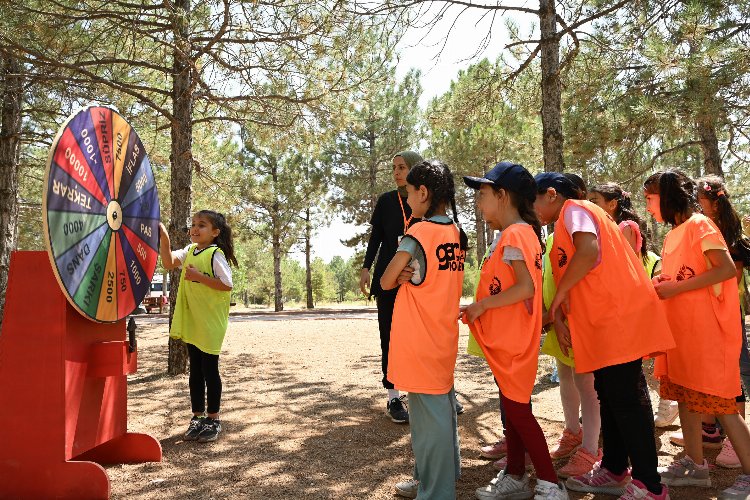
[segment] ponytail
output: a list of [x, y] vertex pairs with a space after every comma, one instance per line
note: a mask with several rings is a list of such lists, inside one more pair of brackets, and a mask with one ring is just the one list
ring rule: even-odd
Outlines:
[[236, 267], [238, 266], [238, 262], [236, 259], [233, 246], [233, 239], [231, 227], [228, 224], [224, 215], [220, 213], [210, 210], [201, 210], [195, 215], [207, 218], [215, 229], [219, 229], [220, 233], [214, 240], [214, 242], [223, 252], [228, 262]]
[[614, 218], [615, 222], [619, 224], [627, 220], [635, 222], [639, 227], [642, 238], [642, 242], [640, 250], [641, 255], [645, 262], [647, 258], [648, 245], [647, 236], [647, 229], [643, 220], [637, 215], [632, 206], [631, 194], [623, 190], [621, 186], [616, 183], [610, 182], [592, 187], [591, 192], [598, 193], [608, 202], [616, 199], [617, 204], [615, 209]]
[[730, 200], [730, 195], [723, 181], [720, 177], [714, 175], [710, 175], [699, 178], [696, 182], [697, 186], [697, 192], [699, 197], [704, 197], [713, 202], [716, 202], [717, 212], [715, 221], [721, 232], [729, 248], [737, 248], [741, 254], [746, 255], [750, 254], [750, 243], [743, 234], [741, 220]]
[[677, 170], [669, 170], [653, 174], [645, 181], [644, 186], [645, 191], [650, 194], [658, 194], [660, 198], [660, 208], [662, 219], [673, 226], [677, 226], [677, 219], [680, 215], [684, 220], [696, 210], [695, 183], [690, 177]]

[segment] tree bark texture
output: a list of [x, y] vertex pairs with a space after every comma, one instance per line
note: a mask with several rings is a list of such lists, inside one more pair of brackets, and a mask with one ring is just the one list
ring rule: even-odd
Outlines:
[[696, 118], [696, 127], [698, 135], [701, 141], [701, 147], [704, 158], [704, 174], [708, 175], [711, 174], [723, 177], [722, 163], [716, 131], [716, 122], [715, 115], [708, 113], [703, 113]]
[[310, 208], [308, 207], [305, 214], [305, 249], [306, 271], [306, 287], [307, 309], [314, 309], [314, 304], [312, 284], [311, 253], [311, 221]]
[[281, 236], [280, 203], [278, 193], [279, 188], [278, 167], [274, 160], [271, 166], [271, 172], [274, 197], [274, 201], [272, 205], [272, 242], [274, 265], [274, 308], [277, 313], [283, 310], [283, 295], [281, 265]]
[[14, 56], [7, 52], [1, 52], [0, 59], [1, 124], [0, 129], [0, 292], [0, 327], [1, 329], [11, 253], [15, 249], [17, 241], [18, 199], [18, 186], [19, 148], [22, 122], [21, 118], [22, 104], [22, 66]]
[[[192, 145], [192, 123], [193, 105], [190, 44], [189, 39], [189, 18], [191, 10], [191, 0], [176, 0], [174, 4], [175, 8], [172, 15], [173, 31], [175, 39], [175, 48], [173, 56], [173, 83], [172, 93], [174, 118], [171, 124], [171, 182], [170, 189], [171, 215], [169, 227], [170, 238], [176, 247], [181, 248], [189, 243], [189, 235], [187, 230], [192, 208], [192, 178], [193, 168]], [[168, 372], [171, 376], [187, 372], [187, 349], [182, 341], [169, 339]], [[170, 326], [179, 286], [179, 270], [174, 270], [170, 276], [174, 285], [170, 291]]]
[[563, 147], [564, 143], [562, 127], [561, 106], [561, 89], [559, 59], [559, 39], [557, 31], [555, 0], [540, 0], [540, 8], [539, 12], [541, 40], [541, 92], [542, 100], [541, 117], [543, 129], [543, 158], [545, 171], [564, 171]]

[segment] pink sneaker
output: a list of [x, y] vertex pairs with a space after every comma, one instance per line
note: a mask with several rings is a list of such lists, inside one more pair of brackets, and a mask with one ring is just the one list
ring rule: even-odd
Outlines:
[[582, 428], [576, 435], [567, 429], [565, 429], [559, 439], [558, 442], [557, 448], [550, 453], [550, 455], [553, 460], [567, 457], [573, 454], [580, 446], [582, 442]]
[[480, 456], [484, 458], [495, 460], [499, 459], [503, 457], [507, 454], [507, 445], [505, 437], [503, 437], [495, 443], [491, 445], [483, 446], [480, 450]]
[[735, 451], [729, 439], [727, 437], [724, 441], [721, 451], [717, 456], [715, 461], [716, 465], [726, 468], [740, 468], [741, 464]]
[[557, 475], [562, 478], [564, 478], [580, 476], [592, 470], [595, 464], [602, 460], [602, 450], [598, 449], [596, 456], [592, 455], [586, 451], [583, 447], [579, 447], [575, 454], [571, 458], [566, 465], [557, 471]]
[[624, 495], [627, 487], [631, 480], [630, 472], [627, 470], [620, 475], [616, 475], [605, 468], [601, 467], [601, 462], [597, 462], [592, 469], [592, 470], [582, 475], [568, 478], [565, 484], [569, 490], [580, 492], [599, 493], [614, 495]]
[[[504, 471], [507, 465], [507, 454], [506, 456], [497, 461], [493, 462], [493, 469], [500, 471]], [[525, 469], [529, 470], [533, 469], [533, 465], [531, 461], [530, 457], [527, 452], [525, 455]]]
[[669, 491], [667, 485], [662, 485], [662, 492], [658, 495], [650, 492], [643, 483], [637, 480], [633, 480], [627, 487], [625, 493], [619, 497], [619, 500], [636, 500], [647, 499], [666, 500], [670, 500]]

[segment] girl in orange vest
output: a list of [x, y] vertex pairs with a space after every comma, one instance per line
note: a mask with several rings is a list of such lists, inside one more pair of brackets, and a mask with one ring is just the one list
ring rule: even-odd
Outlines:
[[[617, 494], [627, 499], [642, 498], [668, 499], [668, 490], [659, 482], [652, 411], [641, 403], [639, 378], [642, 374], [642, 357], [674, 347], [674, 341], [655, 292], [641, 262], [612, 218], [602, 209], [589, 201], [568, 199], [558, 193], [570, 182], [560, 173], [544, 173], [536, 176], [537, 190], [535, 208], [543, 224], [556, 222], [551, 260], [557, 291], [549, 309], [549, 317], [554, 323], [560, 343], [564, 350], [572, 346], [575, 352], [575, 368], [578, 373], [593, 372], [595, 388], [599, 398], [604, 457], [589, 473], [567, 479], [566, 485], [570, 490], [597, 493]], [[632, 464], [632, 481], [628, 468]]]
[[[617, 183], [610, 182], [590, 188], [589, 201], [598, 205], [613, 218], [623, 232], [625, 237], [641, 260], [650, 278], [653, 278], [661, 272], [661, 257], [648, 250], [648, 243], [646, 233], [640, 229], [644, 225], [639, 217], [632, 209], [631, 195], [625, 191]], [[678, 416], [677, 402], [662, 398], [659, 402], [658, 409], [654, 419], [655, 427], [666, 427], [671, 425]], [[651, 403], [645, 376], [641, 381], [644, 387], [642, 394], [645, 399], [643, 403], [651, 407]]]
[[[704, 215], [710, 218], [717, 226], [721, 232], [736, 268], [741, 310], [740, 319], [742, 345], [739, 359], [740, 375], [744, 388], [743, 393], [735, 398], [740, 416], [745, 419], [746, 394], [750, 386], [750, 353], [748, 353], [747, 338], [745, 330], [745, 318], [744, 301], [745, 289], [744, 268], [750, 265], [750, 242], [743, 236], [741, 222], [739, 217], [730, 200], [730, 194], [723, 180], [719, 176], [710, 175], [696, 179], [697, 189], [697, 199]], [[721, 450], [715, 461], [717, 465], [727, 468], [739, 468], [741, 465], [730, 440], [724, 439], [721, 446]], [[716, 427], [715, 417], [711, 415], [703, 415], [703, 436], [704, 448], [707, 441], [722, 441], [721, 435]], [[672, 436], [671, 440], [675, 442], [676, 438]]]
[[742, 465], [743, 472], [733, 486], [722, 492], [721, 498], [748, 498], [750, 494], [750, 432], [737, 411], [735, 396], [740, 393], [740, 378], [738, 362], [741, 344], [740, 309], [736, 278], [736, 269], [720, 231], [710, 219], [696, 212], [695, 182], [680, 172], [668, 171], [651, 175], [644, 184], [647, 208], [657, 221], [669, 223], [673, 227], [662, 244], [663, 272], [655, 280], [655, 290], [664, 303], [670, 325], [678, 345], [658, 359], [655, 373], [661, 376], [660, 395], [677, 401], [685, 444], [686, 456], [660, 471], [664, 482], [673, 485], [711, 486], [709, 467], [703, 456], [701, 413], [717, 415], [732, 444]]
[[568, 499], [568, 494], [555, 473], [543, 432], [531, 411], [530, 398], [536, 378], [542, 319], [542, 267], [541, 226], [533, 210], [536, 189], [533, 177], [523, 166], [507, 162], [500, 162], [482, 178], [463, 177], [469, 187], [479, 190], [478, 205], [485, 220], [491, 228], [503, 231], [493, 254], [483, 263], [475, 303], [461, 308], [462, 317], [469, 325], [500, 387], [502, 401], [506, 416], [507, 465], [488, 486], [477, 489], [476, 495], [478, 499], [530, 498], [529, 478], [525, 471], [524, 454], [528, 452], [537, 474], [536, 497], [547, 499]]
[[[412, 214], [423, 221], [410, 227], [400, 243], [395, 255], [382, 275], [380, 283], [385, 291], [400, 285], [393, 314], [387, 377], [398, 390], [408, 391], [412, 445], [415, 458], [414, 479], [396, 484], [396, 493], [402, 496], [436, 500], [455, 500], [455, 483], [460, 475], [460, 458], [453, 384], [458, 345], [458, 325], [456, 320], [462, 289], [467, 237], [457, 226], [453, 175], [445, 164], [433, 161], [418, 163], [407, 175], [407, 202], [412, 209]], [[453, 209], [453, 221], [445, 214], [448, 205]]]

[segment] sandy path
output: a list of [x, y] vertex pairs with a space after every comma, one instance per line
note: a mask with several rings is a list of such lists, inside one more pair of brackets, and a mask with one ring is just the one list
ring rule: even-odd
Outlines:
[[[413, 465], [408, 426], [393, 425], [384, 415], [385, 398], [380, 384], [379, 343], [375, 313], [361, 310], [324, 315], [273, 315], [261, 314], [232, 316], [221, 360], [224, 389], [222, 418], [225, 431], [215, 444], [184, 442], [181, 437], [190, 415], [186, 376], [172, 378], [165, 375], [167, 327], [162, 317], [139, 318], [140, 370], [129, 380], [129, 429], [151, 434], [161, 441], [165, 453], [163, 463], [109, 466], [113, 498], [180, 499], [184, 498], [311, 499], [346, 498], [371, 499], [393, 499], [393, 482], [408, 478]], [[474, 499], [473, 490], [495, 475], [488, 461], [480, 459], [476, 450], [484, 443], [494, 441], [499, 424], [496, 389], [483, 360], [460, 353], [457, 366], [456, 387], [467, 411], [459, 417], [463, 475], [457, 486], [458, 499]], [[547, 383], [552, 360], [541, 357], [539, 381], [533, 395], [534, 412], [552, 446], [563, 426], [557, 386]], [[672, 499], [713, 498], [718, 490], [673, 489]], [[667, 464], [680, 449], [669, 445], [666, 434], [660, 436], [660, 464]], [[717, 469], [713, 474], [714, 483], [722, 489], [731, 484], [737, 472]], [[465, 348], [468, 330], [462, 326], [460, 345]]]

